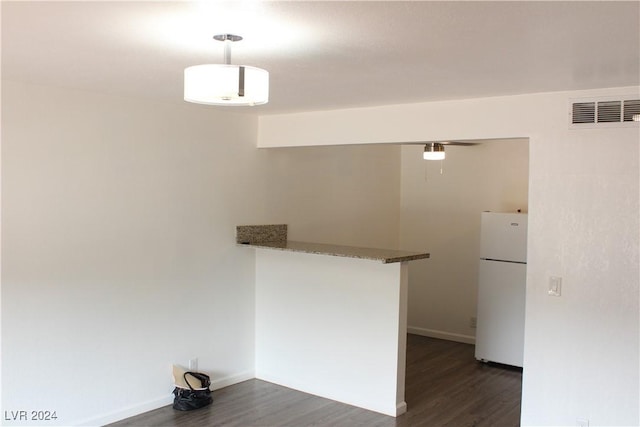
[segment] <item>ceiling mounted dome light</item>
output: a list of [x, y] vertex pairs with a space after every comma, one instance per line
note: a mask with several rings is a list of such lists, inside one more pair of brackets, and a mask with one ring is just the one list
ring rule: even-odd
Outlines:
[[445, 159], [444, 145], [439, 143], [434, 143], [430, 142], [425, 145], [423, 157], [426, 160], [441, 160]]
[[229, 34], [223, 34], [212, 37], [216, 40], [224, 42], [224, 64], [205, 64], [188, 67], [184, 71], [184, 100], [188, 102], [210, 105], [231, 106], [250, 106], [267, 104], [269, 96], [269, 74], [266, 70], [249, 66], [231, 65], [231, 43], [242, 40], [241, 36]]

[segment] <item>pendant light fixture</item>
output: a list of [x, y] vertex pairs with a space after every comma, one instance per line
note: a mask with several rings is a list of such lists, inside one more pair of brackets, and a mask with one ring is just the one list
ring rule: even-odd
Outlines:
[[441, 160], [445, 159], [444, 145], [439, 143], [430, 142], [425, 145], [423, 156], [424, 160]]
[[229, 106], [250, 106], [267, 104], [269, 96], [269, 74], [266, 70], [249, 66], [231, 65], [231, 43], [242, 40], [241, 36], [230, 34], [223, 34], [212, 37], [216, 40], [224, 42], [224, 64], [205, 64], [188, 67], [184, 71], [184, 100], [188, 102], [210, 105]]

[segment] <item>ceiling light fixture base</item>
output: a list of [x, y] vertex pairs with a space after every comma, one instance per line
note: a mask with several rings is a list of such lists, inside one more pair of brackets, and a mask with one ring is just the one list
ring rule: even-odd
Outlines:
[[218, 41], [228, 41], [235, 42], [240, 41], [244, 38], [242, 37], [237, 35], [231, 34], [220, 34], [213, 36], [214, 37], [212, 38]]
[[255, 67], [236, 65], [231, 65], [231, 42], [236, 42], [242, 40], [241, 36], [230, 34], [220, 34], [213, 36], [214, 40], [225, 42], [224, 57], [224, 64], [206, 64], [187, 67], [184, 71], [184, 100], [188, 102], [208, 105], [227, 106], [254, 106], [268, 103], [269, 95], [269, 73], [265, 70]]
[[444, 144], [431, 142], [425, 145], [423, 156], [424, 160], [443, 160], [445, 157]]

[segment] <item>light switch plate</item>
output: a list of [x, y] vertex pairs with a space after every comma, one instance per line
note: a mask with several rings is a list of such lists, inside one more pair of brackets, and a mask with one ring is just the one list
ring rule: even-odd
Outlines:
[[554, 276], [550, 276], [549, 280], [548, 295], [557, 297], [561, 296], [562, 281], [561, 277]]

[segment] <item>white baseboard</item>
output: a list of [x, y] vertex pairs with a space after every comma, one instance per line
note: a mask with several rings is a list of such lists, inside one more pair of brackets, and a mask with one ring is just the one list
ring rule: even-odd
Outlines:
[[402, 413], [403, 406], [406, 413], [406, 403], [404, 402], [397, 404], [392, 403], [388, 405], [382, 404], [364, 399], [360, 395], [354, 396], [336, 395], [333, 390], [319, 389], [312, 384], [292, 381], [288, 379], [284, 379], [280, 376], [258, 371], [256, 374], [257, 379], [281, 386], [304, 393], [331, 400], [375, 412], [392, 417], [396, 417]]
[[396, 405], [396, 417], [401, 415], [407, 412], [407, 406], [406, 402], [402, 402]]
[[255, 379], [256, 375], [254, 371], [246, 371], [235, 375], [231, 375], [211, 382], [211, 390], [218, 390], [222, 388], [228, 387], [231, 385], [237, 384], [245, 381]]
[[144, 413], [172, 404], [174, 395], [169, 393], [168, 395], [152, 400], [133, 405], [105, 414], [82, 421], [73, 424], [75, 425], [80, 426], [102, 426]]
[[[172, 393], [155, 399], [126, 407], [118, 410], [76, 423], [73, 425], [84, 426], [103, 426], [112, 423], [147, 412], [172, 404], [174, 397]], [[211, 389], [216, 390], [251, 379], [255, 378], [254, 371], [248, 371], [218, 379], [212, 382]]]
[[413, 334], [452, 341], [470, 344], [475, 344], [475, 337], [473, 336], [454, 333], [443, 331], [429, 329], [410, 326], [406, 328], [408, 333]]
[[211, 390], [216, 390], [245, 381], [250, 380], [255, 378], [255, 373], [252, 369], [251, 371], [247, 371], [234, 375], [229, 376], [216, 380], [212, 381]]

